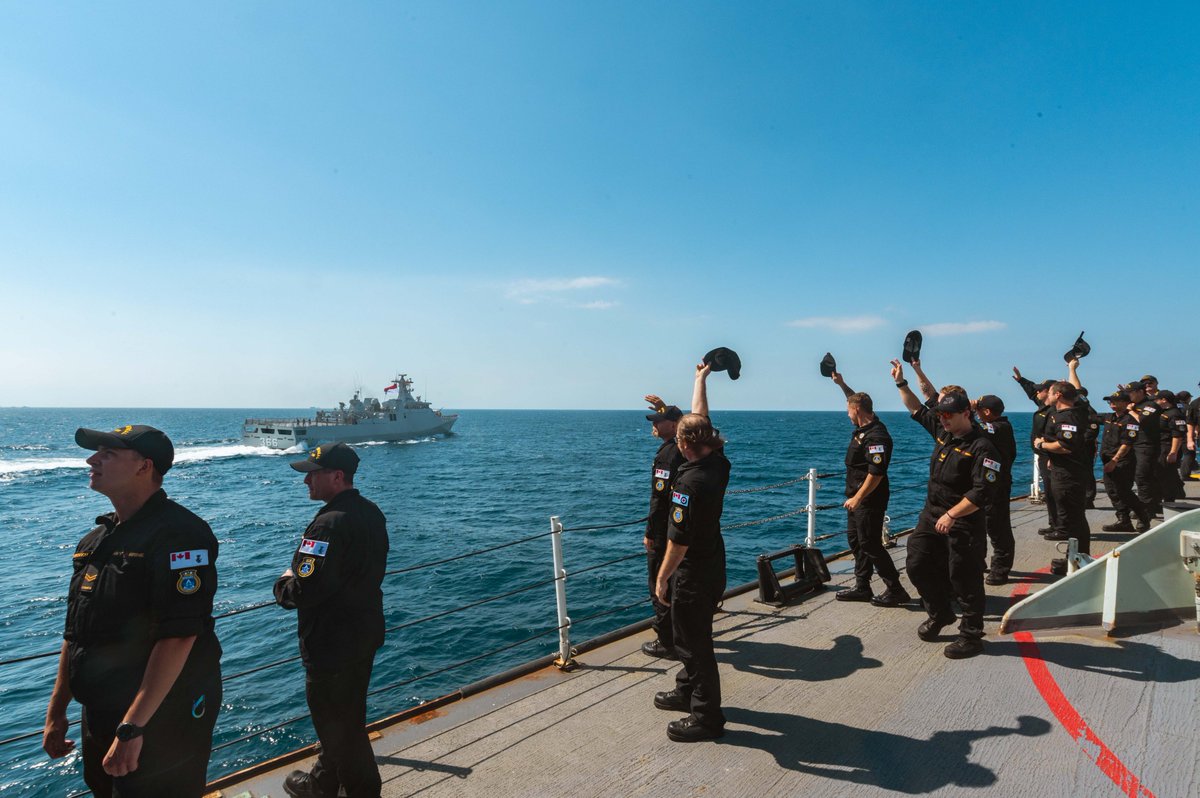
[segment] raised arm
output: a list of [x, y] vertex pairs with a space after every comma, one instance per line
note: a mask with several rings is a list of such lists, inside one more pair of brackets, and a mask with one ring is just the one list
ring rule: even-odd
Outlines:
[[1068, 363], [1068, 380], [1076, 389], [1080, 389], [1083, 387], [1077, 374], [1077, 370], [1079, 363], [1079, 358], [1072, 358]]
[[835, 371], [831, 376], [831, 380], [839, 387], [840, 387], [846, 397], [850, 397], [855, 392], [845, 382], [843, 377], [840, 373]]
[[710, 366], [702, 362], [696, 365], [696, 369], [691, 411], [693, 413], [709, 417], [709, 408], [706, 387], [706, 380], [711, 371]]
[[932, 400], [937, 398], [938, 392], [931, 382], [922, 370], [920, 359], [914, 359], [911, 364], [918, 381], [918, 386], [921, 391], [923, 396], [928, 400]]
[[915, 413], [924, 405], [915, 395], [908, 386], [908, 382], [904, 377], [902, 365], [899, 360], [892, 360], [891, 376], [896, 385], [903, 403], [910, 414]]

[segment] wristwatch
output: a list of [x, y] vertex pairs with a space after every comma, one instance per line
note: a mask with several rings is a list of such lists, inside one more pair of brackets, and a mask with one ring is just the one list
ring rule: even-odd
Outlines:
[[116, 728], [115, 736], [119, 740], [124, 741], [128, 741], [136, 738], [142, 736], [145, 728], [128, 722], [122, 722]]

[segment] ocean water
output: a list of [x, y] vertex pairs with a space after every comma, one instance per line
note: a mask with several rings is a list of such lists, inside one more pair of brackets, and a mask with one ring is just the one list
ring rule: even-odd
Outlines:
[[[388, 570], [420, 565], [547, 532], [553, 514], [568, 528], [624, 523], [617, 527], [565, 532], [566, 586], [573, 641], [581, 641], [648, 616], [641, 525], [648, 497], [648, 469], [658, 443], [638, 411], [466, 411], [450, 437], [362, 445], [357, 487], [387, 513], [391, 543]], [[243, 417], [306, 415], [298, 409], [0, 409], [0, 522], [5, 547], [0, 575], [0, 661], [59, 649], [72, 551], [95, 517], [112, 509], [104, 497], [88, 490], [85, 453], [72, 442], [76, 426], [108, 429], [124, 423], [148, 423], [165, 430], [176, 444], [176, 464], [164, 482], [168, 494], [209, 521], [220, 543], [218, 614], [269, 601], [274, 580], [288, 565], [300, 534], [318, 507], [288, 463], [301, 455], [241, 445], [238, 435]], [[550, 538], [543, 536], [504, 549], [387, 577], [384, 586], [387, 625], [406, 627], [390, 633], [376, 660], [367, 715], [375, 720], [557, 649], [555, 602], [552, 572]], [[217, 620], [226, 685], [209, 772], [211, 778], [315, 740], [307, 719], [272, 728], [306, 713], [300, 662], [243, 673], [296, 655], [295, 615], [272, 606]], [[844, 450], [852, 426], [841, 412], [713, 412], [732, 463], [731, 491], [769, 486], [801, 476], [810, 468], [835, 475], [820, 479], [817, 505], [840, 504]], [[53, 656], [0, 667], [0, 795], [62, 796], [84, 789], [77, 755], [51, 762], [41, 750], [41, 737], [8, 742], [41, 728], [57, 662]], [[730, 586], [755, 579], [755, 555], [804, 541], [807, 521], [803, 514], [745, 526], [736, 525], [785, 514], [807, 504], [807, 482], [727, 496], [724, 515]], [[891, 473], [893, 530], [910, 528], [923, 501], [931, 438], [903, 413], [882, 413], [896, 443]], [[829, 552], [845, 549], [843, 511], [818, 512], [816, 533], [835, 535], [820, 545]], [[1014, 492], [1024, 492], [1030, 481], [1030, 461], [1024, 456], [1016, 467]], [[422, 619], [536, 584], [529, 590], [426, 621]], [[1012, 414], [1019, 446], [1028, 438], [1030, 415]]]

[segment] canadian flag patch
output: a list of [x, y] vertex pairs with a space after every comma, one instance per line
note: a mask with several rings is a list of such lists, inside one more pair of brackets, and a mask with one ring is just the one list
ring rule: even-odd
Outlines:
[[209, 564], [208, 552], [204, 549], [199, 550], [195, 550], [175, 552], [170, 553], [170, 568], [173, 570], [188, 568], [195, 568], [205, 566]]
[[304, 538], [298, 550], [302, 554], [324, 557], [326, 555], [329, 543], [325, 541]]

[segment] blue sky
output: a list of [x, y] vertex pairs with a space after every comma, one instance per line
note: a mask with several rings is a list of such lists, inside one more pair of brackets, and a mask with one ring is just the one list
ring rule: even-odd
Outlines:
[[0, 405], [291, 407], [334, 404], [358, 384], [377, 394], [398, 369], [416, 376], [418, 389], [445, 407], [635, 408], [648, 390], [684, 404], [698, 356], [720, 344], [740, 351], [742, 380], [713, 379], [713, 406], [749, 409], [837, 409], [841, 394], [816, 372], [821, 354], [832, 350], [851, 384], [898, 408], [886, 371], [909, 328], [923, 329], [930, 376], [1024, 404], [1008, 375], [1014, 363], [1035, 378], [1062, 374], [1062, 354], [1083, 328], [1094, 348], [1081, 373], [1093, 388], [1152, 371], [1170, 388], [1195, 387], [1200, 370], [1193, 333], [1200, 233], [1200, 7], [1193, 3], [838, 3], [799, 3], [4, 3], [1, 7], [0, 243], [6, 313], [0, 315]]

